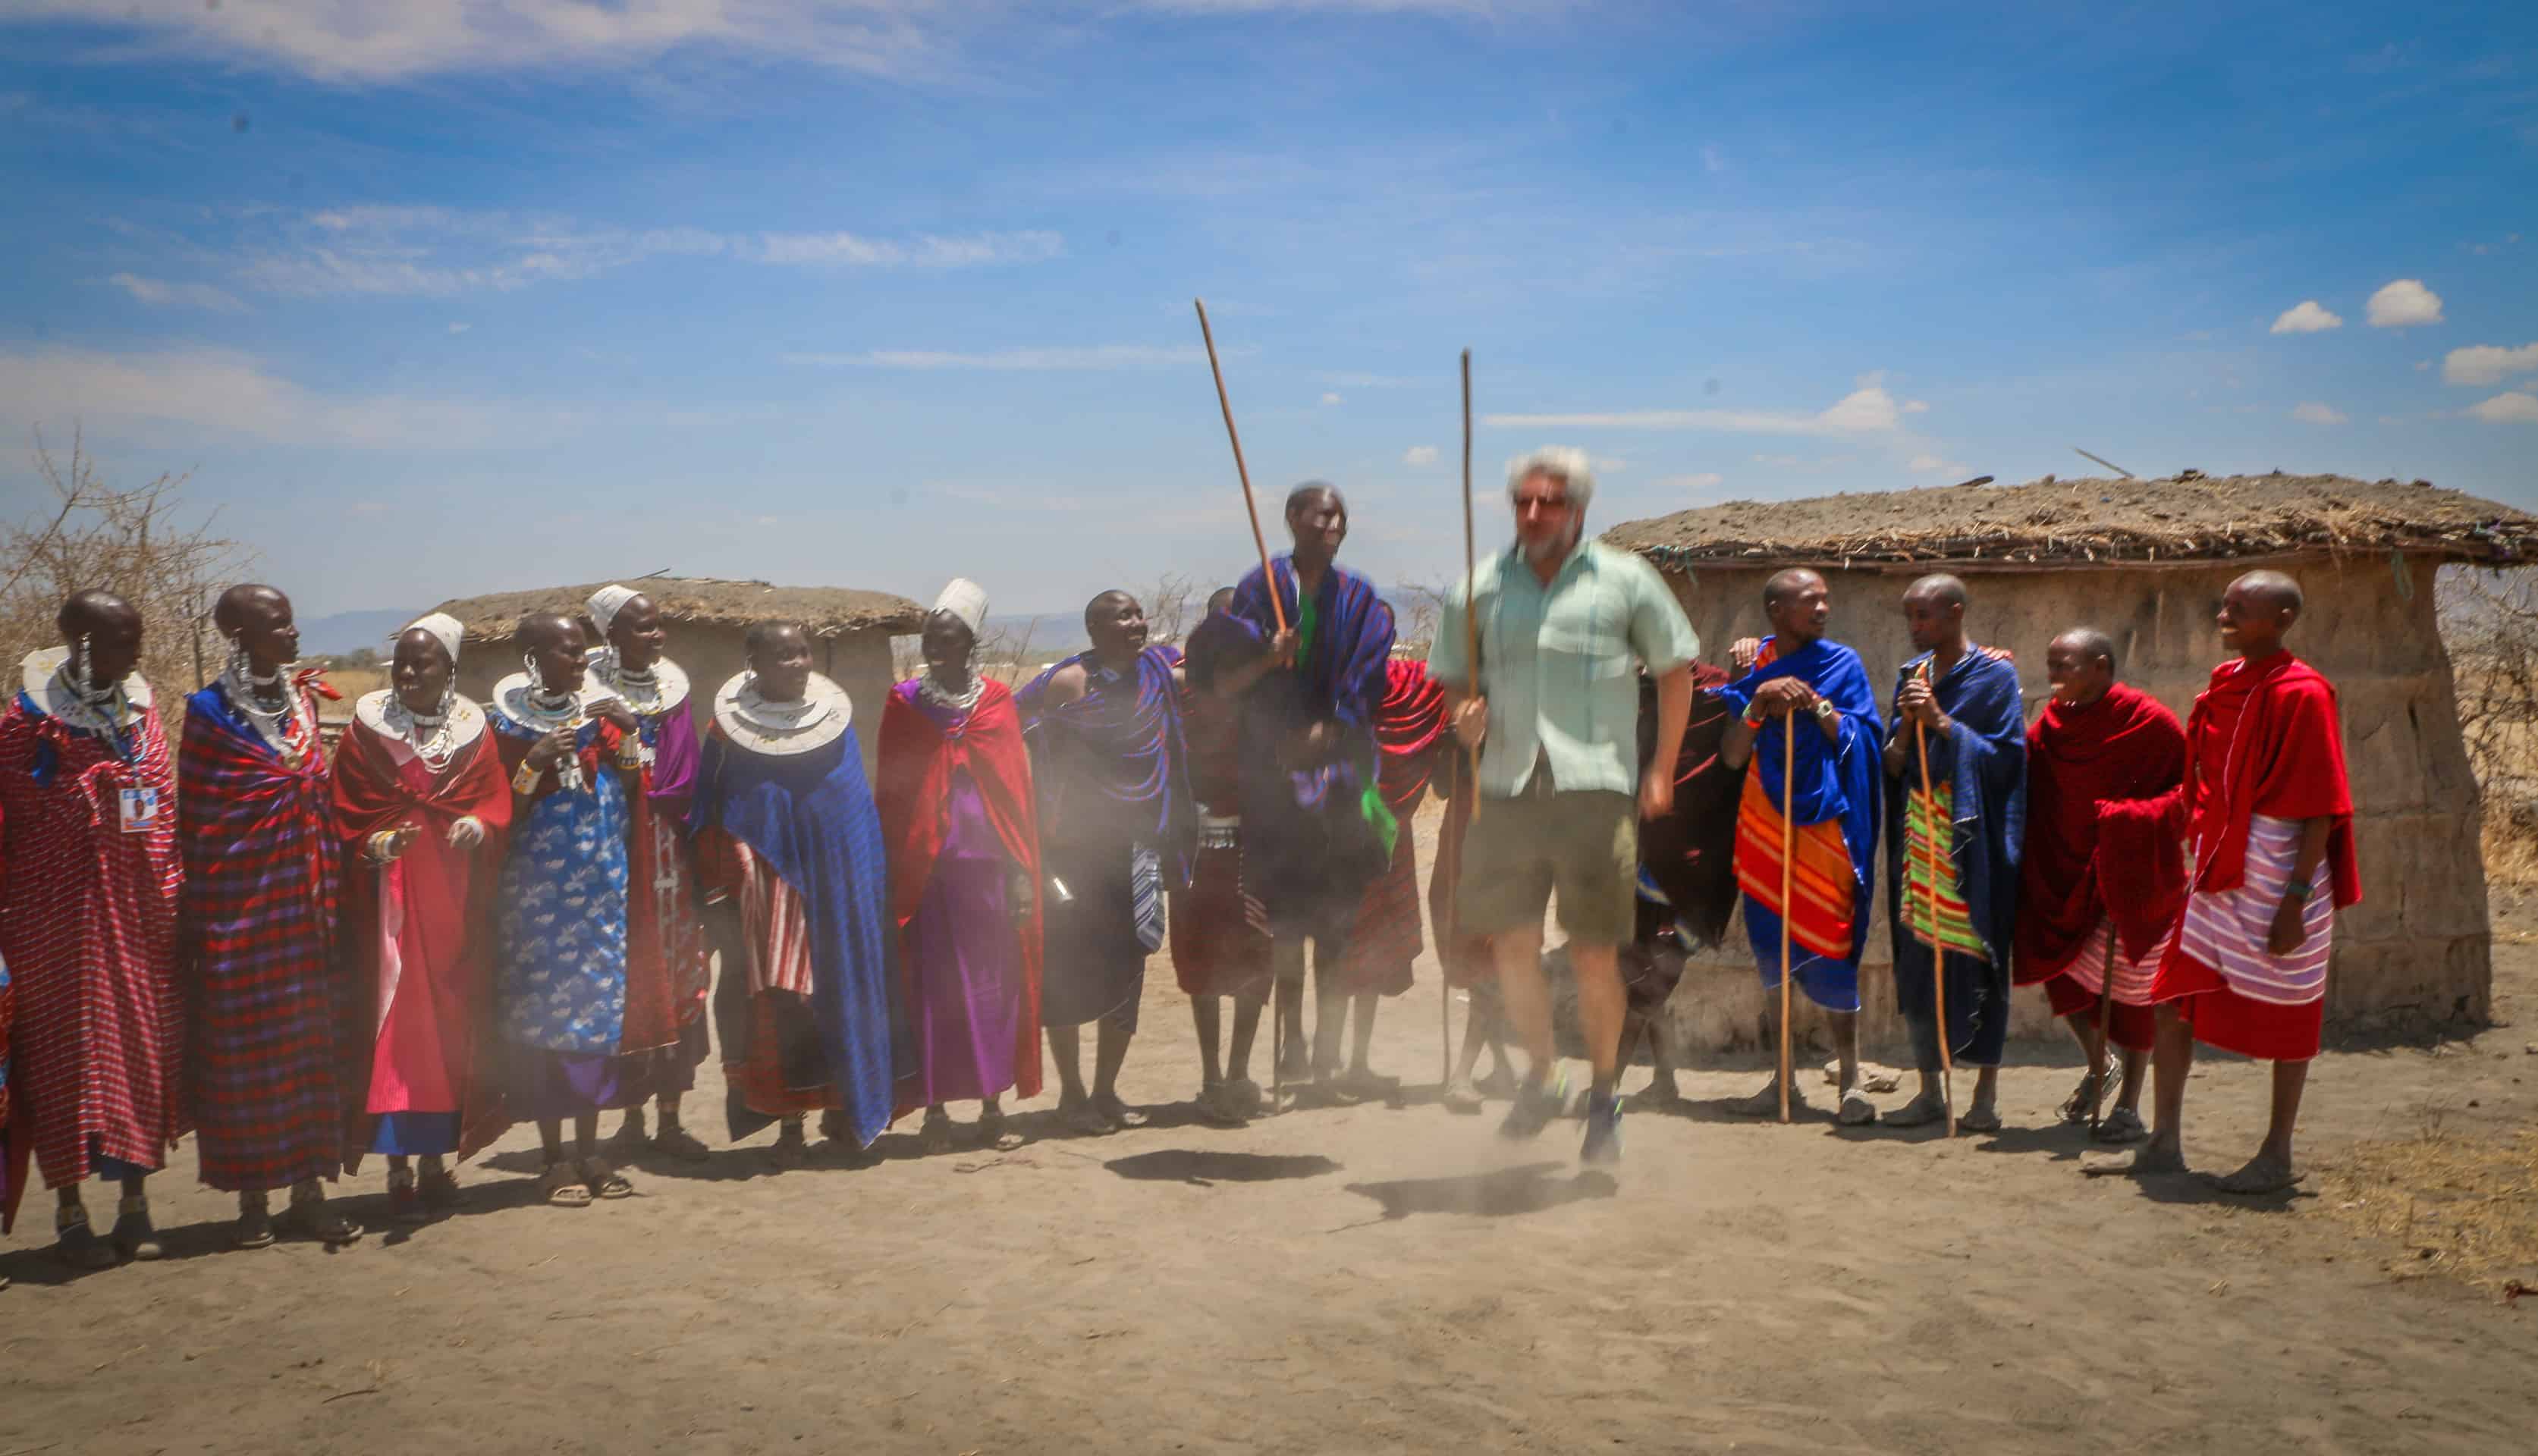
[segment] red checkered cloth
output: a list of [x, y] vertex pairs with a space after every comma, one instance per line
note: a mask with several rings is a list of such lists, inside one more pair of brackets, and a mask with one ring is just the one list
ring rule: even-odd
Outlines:
[[336, 1085], [340, 978], [332, 973], [337, 889], [328, 766], [315, 738], [313, 702], [301, 729], [308, 739], [296, 765], [265, 744], [215, 684], [190, 697], [179, 761], [178, 817], [184, 859], [185, 978], [193, 1028], [188, 1101], [197, 1124], [202, 1182], [227, 1192], [268, 1190], [338, 1174], [342, 1126]]
[[117, 801], [122, 788], [151, 790], [165, 806], [174, 797], [169, 748], [154, 714], [141, 712], [118, 747], [69, 728], [21, 697], [0, 718], [0, 955], [9, 964], [18, 1004], [13, 1030], [14, 1157], [32, 1152], [47, 1187], [60, 1187], [90, 1175], [90, 1150], [139, 1166], [157, 1167], [183, 1127], [174, 1082], [181, 1059], [183, 1023], [175, 976], [175, 922], [180, 876], [173, 813], [164, 813], [148, 831], [124, 832]]

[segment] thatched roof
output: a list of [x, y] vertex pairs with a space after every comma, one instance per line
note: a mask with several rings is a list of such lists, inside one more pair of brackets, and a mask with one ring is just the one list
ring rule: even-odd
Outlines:
[[2046, 479], [2015, 487], [1966, 486], [1767, 502], [1735, 501], [1617, 526], [1603, 539], [1645, 555], [1660, 566], [1945, 564], [1955, 569], [2013, 569], [2033, 563], [2106, 565], [2286, 558], [2343, 553], [2402, 551], [2452, 561], [2505, 563], [2538, 553], [2538, 518], [2426, 482], [2368, 482], [2329, 476], [2206, 477], [2190, 470], [2171, 479]]
[[[781, 587], [759, 581], [656, 576], [626, 580], [624, 584], [648, 595], [669, 623], [739, 629], [765, 621], [798, 621], [816, 637], [879, 629], [895, 634], [919, 631], [925, 611], [914, 602], [893, 594], [835, 587]], [[450, 614], [464, 625], [468, 641], [508, 640], [522, 615], [550, 610], [583, 616], [586, 599], [605, 582], [488, 594], [444, 603], [434, 610]]]

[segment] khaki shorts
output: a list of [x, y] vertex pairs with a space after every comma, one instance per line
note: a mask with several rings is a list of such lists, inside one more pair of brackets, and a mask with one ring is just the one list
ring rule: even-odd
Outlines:
[[1548, 901], [1557, 890], [1559, 923], [1570, 939], [1592, 945], [1620, 945], [1634, 938], [1637, 853], [1636, 804], [1632, 795], [1608, 791], [1575, 791], [1486, 799], [1467, 835], [1457, 893], [1459, 927], [1464, 934], [1491, 935], [1540, 927]]

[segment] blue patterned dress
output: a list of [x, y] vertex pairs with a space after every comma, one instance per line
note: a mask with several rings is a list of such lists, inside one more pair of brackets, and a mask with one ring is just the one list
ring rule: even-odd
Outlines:
[[[573, 791], [548, 786], [515, 821], [501, 878], [497, 1000], [501, 1030], [519, 1065], [513, 1082], [514, 1113], [550, 1121], [621, 1105], [618, 1060], [626, 998], [630, 816], [624, 785], [616, 770], [591, 757], [605, 726], [595, 720], [580, 729], [584, 782]], [[489, 704], [489, 717], [513, 765], [542, 735]]]

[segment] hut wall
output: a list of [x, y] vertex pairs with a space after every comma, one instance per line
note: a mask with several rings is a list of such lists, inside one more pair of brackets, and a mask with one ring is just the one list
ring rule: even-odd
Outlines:
[[[816, 668], [839, 684], [852, 702], [854, 726], [868, 777], [875, 771], [882, 701], [892, 684], [890, 635], [876, 629], [814, 638]], [[668, 654], [690, 674], [696, 722], [701, 730], [709, 714], [712, 695], [730, 678], [746, 669], [745, 628], [681, 625], [673, 628]], [[458, 691], [480, 701], [486, 701], [495, 683], [519, 669], [519, 654], [506, 643], [470, 643], [462, 657]]]
[[[2438, 632], [2433, 596], [2434, 562], [2379, 559], [2309, 559], [2288, 567], [2304, 585], [2308, 607], [2290, 643], [2338, 686], [2366, 896], [2337, 924], [2327, 1010], [2330, 1025], [2348, 1032], [2486, 1016], [2490, 1008], [2491, 951], [2477, 795], [2458, 727], [2450, 664]], [[2224, 587], [2243, 566], [2225, 563], [2159, 569], [2070, 566], [1969, 574], [1970, 634], [2015, 652], [2031, 721], [2045, 699], [2044, 651], [2052, 636], [2073, 626], [2098, 626], [2119, 643], [2125, 680], [2157, 695], [2182, 717], [2223, 654], [2212, 619]], [[1676, 1019], [1692, 1045], [1714, 1049], [1758, 1044], [1766, 1005], [1739, 921], [1722, 950], [1697, 960], [1674, 1001]], [[1897, 666], [1912, 654], [1899, 610], [1902, 593], [1918, 572], [1905, 570], [1831, 570], [1835, 636], [1859, 650], [1881, 695], [1889, 695]], [[1733, 639], [1766, 633], [1760, 591], [1771, 568], [1742, 567], [1668, 575], [1710, 659], [1723, 661]], [[1892, 1051], [1905, 1045], [1895, 1005], [1883, 885], [1862, 968], [1863, 1039]], [[2015, 997], [2014, 1034], [2055, 1036], [2039, 991]]]

